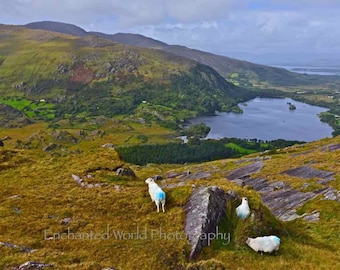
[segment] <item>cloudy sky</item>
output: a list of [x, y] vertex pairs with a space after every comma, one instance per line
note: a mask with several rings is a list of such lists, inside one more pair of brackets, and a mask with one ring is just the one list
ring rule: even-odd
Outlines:
[[139, 33], [165, 42], [169, 44], [178, 44], [206, 51], [227, 55], [233, 52], [239, 52], [256, 54], [269, 53], [328, 53], [340, 55], [340, 0], [126, 0], [0, 0], [0, 23], [7, 24], [25, 24], [30, 22], [46, 20], [65, 22], [75, 24], [89, 31], [98, 31], [110, 34], [120, 32]]

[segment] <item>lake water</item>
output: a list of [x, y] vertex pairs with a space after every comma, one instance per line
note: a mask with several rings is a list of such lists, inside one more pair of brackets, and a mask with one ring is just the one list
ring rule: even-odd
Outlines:
[[[331, 133], [333, 130], [328, 124], [321, 122], [317, 114], [329, 110], [326, 108], [313, 106], [287, 98], [282, 99], [264, 98], [256, 98], [243, 104], [239, 104], [243, 111], [243, 114], [229, 113], [218, 113], [214, 116], [207, 116], [190, 119], [190, 124], [195, 124], [204, 123], [212, 129], [206, 138], [216, 139], [226, 137], [232, 137], [248, 139], [255, 139], [270, 140], [279, 139], [307, 141], [312, 141], [327, 137], [332, 137]], [[289, 105], [286, 103], [289, 102], [296, 106], [296, 110], [289, 110]]]
[[275, 65], [274, 67], [277, 67], [286, 69], [289, 71], [298, 73], [302, 74], [319, 75], [340, 75], [340, 68], [338, 67], [319, 67], [299, 66], [279, 66]]

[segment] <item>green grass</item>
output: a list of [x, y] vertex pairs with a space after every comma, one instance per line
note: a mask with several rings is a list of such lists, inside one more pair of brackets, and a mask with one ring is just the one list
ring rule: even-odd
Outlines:
[[24, 113], [28, 118], [42, 117], [47, 120], [51, 120], [54, 119], [55, 115], [55, 109], [54, 111], [55, 106], [54, 104], [43, 101], [38, 100], [36, 101], [29, 100], [17, 97], [13, 98], [0, 98], [0, 104], [5, 104], [10, 106]]
[[227, 143], [225, 146], [236, 150], [240, 152], [242, 154], [249, 154], [257, 152], [257, 151], [249, 149], [244, 148], [234, 143]]
[[[191, 165], [162, 165], [134, 166], [122, 163], [115, 150], [99, 147], [104, 141], [98, 137], [95, 140], [81, 143], [77, 147], [83, 149], [83, 153], [60, 156], [53, 156], [40, 150], [16, 150], [8, 143], [0, 152], [0, 219], [1, 240], [38, 249], [30, 255], [1, 246], [0, 268], [10, 267], [30, 260], [52, 263], [56, 269], [101, 269], [105, 267], [115, 267], [119, 269], [184, 269], [195, 264], [216, 265], [221, 264], [230, 269], [337, 269], [339, 250], [338, 238], [340, 211], [338, 202], [324, 201], [317, 198], [305, 205], [300, 211], [321, 210], [320, 222], [310, 223], [299, 220], [287, 223], [278, 222], [262, 203], [259, 195], [253, 189], [245, 189], [225, 180], [225, 171], [236, 168], [235, 160], [223, 160]], [[257, 213], [259, 219], [242, 221], [237, 219], [235, 213], [236, 202], [227, 207], [227, 216], [219, 225], [220, 232], [230, 233], [230, 242], [226, 245], [221, 239], [213, 241], [210, 246], [203, 249], [201, 254], [195, 262], [188, 262], [189, 245], [185, 239], [174, 240], [171, 236], [177, 231], [183, 233], [184, 223], [184, 206], [191, 194], [192, 186], [217, 185], [226, 191], [231, 189], [237, 191], [239, 195], [248, 197], [251, 209]], [[305, 163], [309, 160], [314, 160], [316, 168], [336, 171], [336, 180], [330, 184], [339, 187], [339, 170], [334, 163], [338, 153], [334, 152], [321, 152], [318, 147], [339, 142], [339, 137], [312, 143], [289, 150], [294, 154], [315, 149], [315, 152], [293, 158], [289, 154], [281, 154], [270, 160], [266, 160], [260, 176], [283, 180], [292, 184], [296, 179], [279, 173], [293, 164], [297, 166]], [[183, 186], [165, 189], [167, 196], [166, 213], [157, 214], [155, 204], [151, 202], [144, 179], [155, 174], [163, 175], [169, 170], [194, 172], [203, 170], [213, 172], [210, 178], [203, 180], [190, 180]], [[266, 235], [272, 230], [281, 237], [281, 247], [277, 256], [257, 254], [244, 244], [245, 238], [260, 230]], [[138, 228], [141, 233], [146, 230], [148, 241], [141, 239], [115, 239], [112, 233], [110, 239], [62, 239], [46, 240], [43, 235], [70, 231], [84, 237], [89, 231], [104, 234], [107, 230], [134, 233]], [[81, 188], [72, 180], [71, 173], [77, 174], [85, 178], [89, 170], [93, 178], [88, 178], [88, 183], [107, 183], [107, 187], [97, 188]], [[109, 171], [121, 165], [132, 167], [136, 174], [137, 178], [121, 177]], [[70, 225], [63, 225], [62, 220], [71, 217]], [[160, 230], [170, 236], [164, 240], [159, 234]], [[168, 183], [181, 183], [180, 179], [173, 179]], [[21, 136], [29, 136], [29, 131], [23, 130]], [[119, 190], [115, 189], [115, 185], [121, 186]], [[15, 208], [21, 209], [19, 213], [15, 212]]]

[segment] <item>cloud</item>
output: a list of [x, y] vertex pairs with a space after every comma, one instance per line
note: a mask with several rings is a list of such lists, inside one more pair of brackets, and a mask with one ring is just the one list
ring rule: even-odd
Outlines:
[[76, 24], [86, 30], [99, 31], [107, 33], [130, 32], [139, 33], [172, 44], [179, 44], [198, 49], [215, 52], [241, 51], [256, 52], [289, 51], [340, 51], [337, 45], [340, 41], [340, 33], [338, 29], [339, 21], [340, 1], [336, 0], [216, 0], [133, 0], [128, 1], [114, 0], [20, 0], [0, 0], [1, 19], [0, 23], [17, 24], [25, 24], [33, 21], [52, 20]]

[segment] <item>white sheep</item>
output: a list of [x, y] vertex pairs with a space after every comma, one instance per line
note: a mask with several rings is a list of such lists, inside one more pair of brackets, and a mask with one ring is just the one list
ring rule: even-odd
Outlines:
[[274, 235], [269, 235], [271, 236], [267, 236], [252, 238], [248, 237], [246, 241], [246, 244], [255, 251], [257, 252], [260, 251], [262, 255], [262, 252], [271, 253], [274, 251], [278, 251], [280, 246], [280, 238]]
[[157, 208], [157, 212], [159, 212], [159, 208], [160, 202], [162, 205], [162, 209], [164, 213], [165, 211], [165, 205], [166, 195], [164, 191], [159, 187], [157, 183], [156, 184], [153, 178], [147, 178], [145, 181], [146, 185], [147, 183], [149, 188], [149, 193], [152, 200], [156, 204]]
[[246, 197], [243, 197], [242, 200], [241, 204], [236, 208], [236, 212], [238, 217], [241, 219], [246, 219], [250, 213], [250, 209], [248, 203], [248, 201]]

